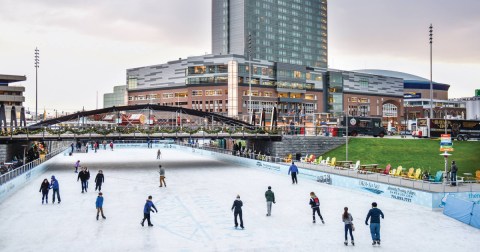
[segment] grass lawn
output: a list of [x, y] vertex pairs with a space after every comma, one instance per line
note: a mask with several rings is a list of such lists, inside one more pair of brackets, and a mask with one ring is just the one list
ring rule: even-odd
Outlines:
[[[353, 161], [360, 160], [362, 164], [379, 164], [382, 168], [388, 164], [392, 164], [392, 169], [400, 165], [407, 169], [411, 167], [430, 170], [431, 174], [439, 170], [444, 170], [444, 159], [439, 150], [440, 146], [440, 140], [420, 139], [404, 139], [370, 138], [350, 138], [348, 146], [348, 159]], [[448, 167], [450, 170], [451, 160], [455, 160], [459, 170], [457, 175], [462, 176], [466, 172], [471, 172], [475, 177], [475, 171], [480, 169], [480, 141], [454, 141], [453, 146], [454, 150], [449, 158]], [[337, 160], [345, 160], [345, 145], [324, 154], [324, 158], [328, 156], [337, 158]]]

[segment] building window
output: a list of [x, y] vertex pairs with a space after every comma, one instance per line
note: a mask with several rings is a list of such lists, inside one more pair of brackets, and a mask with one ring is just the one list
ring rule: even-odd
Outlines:
[[397, 117], [397, 106], [394, 106], [396, 105], [389, 103], [387, 103], [382, 106], [383, 113], [383, 117]]
[[166, 99], [170, 98], [174, 98], [174, 94], [172, 93], [163, 93], [162, 96], [162, 98]]
[[222, 94], [222, 90], [220, 89], [216, 89], [218, 90], [205, 90], [205, 96], [221, 96]]
[[175, 97], [178, 98], [183, 98], [188, 97], [188, 93], [186, 92], [177, 92], [176, 94], [175, 92]]
[[192, 92], [192, 96], [203, 96], [203, 91], [201, 90], [193, 90]]
[[316, 96], [312, 94], [305, 94], [305, 99], [308, 100], [316, 100]]

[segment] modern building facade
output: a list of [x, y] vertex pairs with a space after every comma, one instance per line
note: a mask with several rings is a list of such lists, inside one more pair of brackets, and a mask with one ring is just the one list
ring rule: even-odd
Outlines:
[[116, 106], [123, 106], [128, 104], [127, 99], [127, 87], [126, 85], [122, 85], [120, 86], [114, 86], [113, 91], [113, 93], [108, 93], [104, 94], [103, 99], [103, 107], [106, 108]]
[[216, 55], [221, 54], [235, 54], [262, 60], [324, 68], [328, 66], [328, 55], [327, 0], [258, 0], [254, 1], [244, 0], [212, 0], [212, 53]]
[[293, 121], [297, 122], [308, 117], [312, 120], [314, 114], [321, 113], [341, 114], [348, 110], [350, 115], [400, 118], [398, 111], [403, 111], [403, 80], [398, 78], [372, 75], [338, 70], [329, 70], [293, 64], [274, 62], [263, 60], [253, 60], [252, 65], [251, 81], [252, 87], [251, 98], [249, 90], [249, 61], [242, 55], [206, 55], [173, 61], [164, 64], [137, 68], [127, 70], [128, 96], [128, 104], [143, 104], [147, 103], [185, 107], [210, 112], [221, 113], [228, 116], [248, 121], [250, 112], [258, 114], [264, 109], [269, 116], [274, 106], [278, 109], [280, 121], [286, 122]]
[[23, 108], [23, 103], [25, 100], [24, 94], [25, 90], [24, 86], [17, 85], [13, 86], [10, 84], [27, 80], [26, 79], [26, 76], [10, 75], [6, 75], [0, 74], [0, 118], [2, 113], [5, 115], [7, 124], [11, 125], [10, 124], [12, 117], [13, 112], [16, 120], [20, 119], [20, 115]]

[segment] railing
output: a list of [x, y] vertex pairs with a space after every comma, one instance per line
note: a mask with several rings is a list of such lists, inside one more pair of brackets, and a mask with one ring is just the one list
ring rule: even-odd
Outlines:
[[5, 183], [18, 176], [23, 174], [28, 171], [32, 170], [32, 169], [48, 160], [57, 155], [67, 150], [69, 148], [59, 148], [45, 155], [45, 157], [39, 158], [19, 167], [12, 170], [0, 176], [0, 185]]
[[[324, 164], [319, 164], [307, 163], [293, 160], [298, 167], [333, 174], [371, 181], [399, 186], [432, 192], [440, 192], [444, 193], [453, 192], [476, 192], [480, 191], [480, 184], [477, 184], [475, 180], [466, 180], [462, 182], [457, 182], [457, 186], [452, 187], [450, 181], [439, 183], [435, 183], [421, 180], [407, 179], [402, 177], [387, 175], [383, 175], [379, 173], [372, 172], [364, 173], [357, 170], [335, 167]], [[268, 162], [284, 165], [288, 165], [290, 164], [283, 161], [284, 158], [249, 152], [238, 152], [234, 155], [232, 150], [224, 149], [206, 145], [186, 144], [178, 141], [177, 144], [194, 148], [197, 148], [224, 154]]]

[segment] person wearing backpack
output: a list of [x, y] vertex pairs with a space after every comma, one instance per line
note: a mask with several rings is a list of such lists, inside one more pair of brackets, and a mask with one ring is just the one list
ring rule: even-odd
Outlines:
[[315, 213], [318, 213], [319, 217], [323, 224], [325, 224], [325, 223], [322, 216], [320, 212], [320, 203], [318, 198], [313, 191], [312, 193], [311, 191], [310, 196], [310, 201], [309, 203], [312, 209], [313, 219], [313, 223], [316, 223], [315, 217]]

